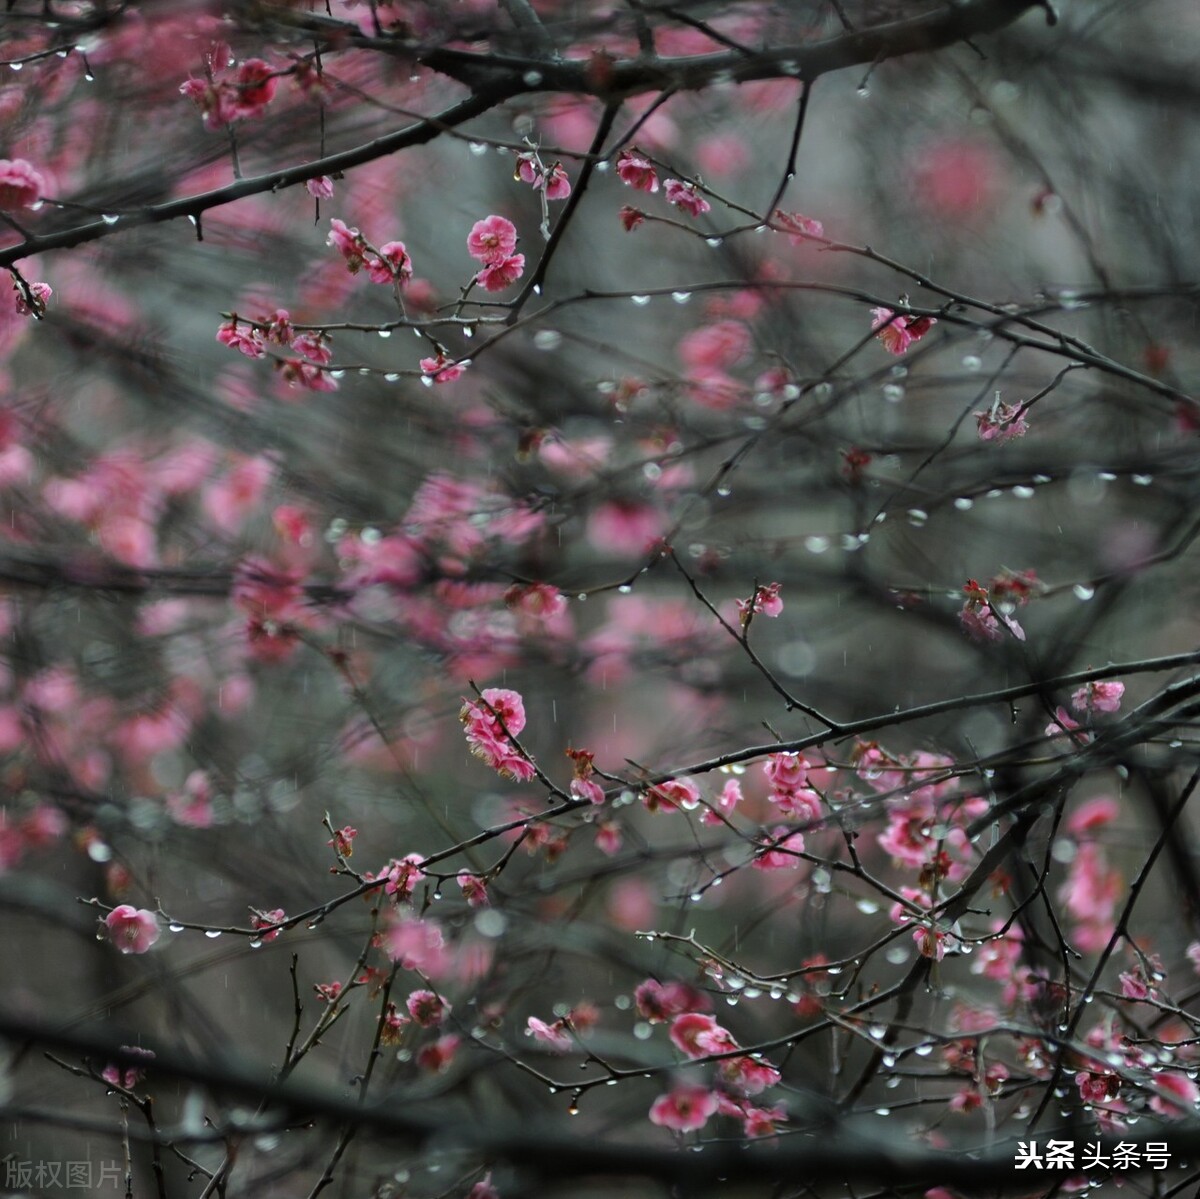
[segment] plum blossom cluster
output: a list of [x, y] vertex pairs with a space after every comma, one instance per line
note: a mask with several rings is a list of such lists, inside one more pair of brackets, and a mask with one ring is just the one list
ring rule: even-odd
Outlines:
[[571, 183], [560, 161], [547, 168], [535, 152], [526, 152], [518, 156], [514, 178], [531, 186], [534, 190], [544, 192], [547, 200], [555, 201], [567, 199], [571, 193]]
[[252, 359], [264, 358], [270, 345], [292, 350], [292, 354], [276, 358], [274, 364], [282, 379], [291, 386], [313, 391], [330, 392], [338, 390], [337, 380], [326, 367], [333, 361], [329, 335], [321, 331], [296, 332], [292, 325], [289, 311], [281, 308], [261, 315], [256, 320], [244, 320], [235, 311], [217, 330], [216, 341]]
[[1011, 405], [1001, 401], [998, 391], [991, 408], [974, 414], [976, 419], [978, 435], [981, 441], [990, 441], [1001, 444], [1023, 437], [1028, 431], [1028, 424], [1025, 418], [1026, 405]]
[[465, 701], [460, 713], [460, 721], [464, 724], [467, 741], [472, 753], [498, 772], [503, 777], [523, 782], [533, 778], [536, 772], [533, 763], [519, 749], [513, 739], [521, 733], [526, 723], [526, 715], [521, 694], [511, 690], [493, 688], [482, 691], [479, 701]]
[[992, 578], [986, 587], [974, 579], [968, 579], [963, 588], [964, 602], [959, 614], [960, 625], [971, 638], [978, 641], [1001, 641], [1006, 630], [1018, 640], [1025, 641], [1025, 633], [1021, 626], [1009, 613], [1013, 609], [1024, 605], [1041, 590], [1041, 584], [1033, 571], [1019, 572], [1005, 571]]
[[342, 255], [348, 271], [354, 275], [364, 269], [372, 282], [388, 285], [404, 285], [411, 280], [413, 272], [411, 261], [404, 243], [397, 240], [389, 241], [376, 248], [370, 244], [359, 230], [348, 226], [341, 220], [335, 218], [330, 221], [331, 228], [326, 242]]
[[825, 234], [823, 223], [819, 220], [796, 213], [789, 213], [777, 209], [773, 215], [774, 226], [788, 235], [792, 245], [802, 245], [806, 240], [823, 239]]
[[872, 309], [872, 328], [884, 348], [891, 354], [900, 355], [906, 352], [912, 344], [922, 339], [937, 322], [934, 317], [898, 314], [888, 307], [877, 307]]
[[[101, 1077], [115, 1087], [131, 1090], [145, 1077], [146, 1065], [119, 1065], [111, 1062], [101, 1071]], [[152, 1050], [136, 1046], [120, 1045], [121, 1053], [149, 1064], [156, 1056]]]
[[[180, 93], [195, 103], [202, 115], [205, 129], [217, 131], [239, 120], [261, 117], [276, 94], [279, 81], [277, 72], [262, 58], [248, 58], [231, 70], [210, 71], [206, 79], [191, 77], [180, 86]], [[219, 44], [209, 55], [210, 63], [227, 63], [230, 59], [228, 47]]]
[[781, 584], [777, 582], [757, 586], [752, 596], [748, 599], [738, 599], [736, 603], [742, 629], [747, 628], [753, 616], [759, 614], [771, 618], [777, 618], [783, 611], [783, 602], [780, 596]]
[[780, 1071], [756, 1056], [745, 1055], [733, 1056], [740, 1047], [734, 1036], [710, 1015], [701, 1011], [687, 1011], [673, 1017], [669, 1033], [672, 1044], [688, 1059], [693, 1061], [719, 1056], [714, 1088], [682, 1082], [655, 1101], [650, 1110], [650, 1122], [677, 1132], [693, 1131], [703, 1127], [714, 1114], [731, 1116], [742, 1121], [744, 1134], [750, 1137], [768, 1135], [787, 1115], [782, 1104], [764, 1110], [749, 1101], [780, 1081]]
[[696, 183], [668, 178], [663, 185], [664, 194], [670, 204], [693, 217], [698, 217], [710, 211], [712, 206], [705, 197], [698, 191]]
[[594, 753], [585, 749], [569, 749], [565, 752], [574, 764], [574, 776], [570, 785], [570, 792], [575, 798], [588, 801], [593, 804], [602, 804], [605, 799], [603, 787], [593, 778], [594, 768]]
[[521, 278], [524, 272], [525, 256], [515, 252], [518, 239], [516, 229], [512, 222], [501, 216], [493, 214], [473, 224], [467, 242], [469, 254], [484, 265], [475, 277], [475, 281], [490, 292], [502, 291]]
[[[659, 190], [660, 183], [656, 168], [649, 158], [635, 147], [620, 152], [616, 164], [616, 173], [623, 183], [636, 190], [655, 195]], [[694, 218], [711, 211], [711, 205], [702, 193], [697, 182], [671, 178], [663, 181], [662, 188], [669, 204]], [[626, 206], [621, 209], [621, 220], [628, 232], [644, 221], [645, 215], [639, 210]]]
[[457, 361], [446, 352], [444, 348], [439, 347], [435, 356], [428, 356], [420, 359], [419, 366], [425, 377], [436, 384], [442, 385], [457, 381], [466, 371], [467, 363]]

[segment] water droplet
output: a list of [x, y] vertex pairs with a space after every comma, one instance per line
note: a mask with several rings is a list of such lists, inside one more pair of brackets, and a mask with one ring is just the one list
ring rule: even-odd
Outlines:
[[864, 82], [857, 87], [856, 93], [859, 98], [864, 99], [869, 98], [870, 94], [870, 87]]
[[254, 938], [249, 943], [249, 947], [252, 949], [256, 949], [261, 948], [264, 942], [261, 938]]
[[1152, 484], [1154, 476], [1146, 474], [1135, 474], [1130, 477], [1133, 484], [1140, 486], [1148, 486]]
[[1020, 485], [1012, 487], [1012, 494], [1015, 498], [1024, 499], [1032, 498], [1035, 493], [1034, 488], [1024, 485]]
[[879, 910], [879, 904], [873, 900], [866, 898], [860, 898], [856, 903], [856, 908], [861, 912], [865, 914], [876, 914]]
[[876, 1040], [881, 1040], [886, 1034], [887, 1030], [886, 1026], [880, 1025], [870, 1026], [868, 1031], [870, 1036]]
[[905, 389], [902, 385], [894, 383], [890, 383], [883, 386], [882, 391], [883, 398], [889, 402], [893, 403], [897, 403], [903, 400], [905, 396]]
[[536, 87], [542, 83], [543, 77], [541, 73], [535, 70], [529, 70], [523, 76], [523, 82], [529, 87]]
[[933, 1050], [933, 1046], [929, 1044], [923, 1044], [916, 1047], [914, 1051], [917, 1056], [926, 1057], [930, 1055]]
[[389, 339], [392, 335], [392, 330], [388, 329], [378, 329], [376, 335], [382, 339]]
[[387, 382], [397, 382], [401, 376], [396, 372], [388, 372], [384, 377]]
[[646, 295], [635, 295], [631, 297], [632, 301], [635, 306], [643, 307], [649, 304], [651, 297]]
[[533, 341], [536, 348], [545, 351], [550, 351], [555, 349], [561, 344], [562, 338], [561, 334], [554, 330], [544, 329], [537, 332], [534, 336]]
[[974, 500], [969, 497], [957, 497], [954, 502], [954, 506], [957, 510], [964, 511], [970, 510], [974, 505]]
[[577, 594], [576, 598], [578, 602], [585, 602], [588, 598], [588, 594], [585, 592], [581, 592]]
[[476, 156], [481, 156], [487, 153], [489, 148], [487, 145], [476, 142], [470, 142], [469, 147], [470, 153]]
[[719, 497], [726, 498], [731, 495], [731, 487], [725, 484], [723, 484], [718, 487], [716, 492]]
[[619, 594], [627, 595], [631, 593], [633, 589], [632, 585], [628, 584], [623, 584], [618, 587]]
[[907, 514], [910, 524], [919, 527], [925, 524], [928, 519], [928, 512], [915, 508], [909, 510]]
[[120, 219], [118, 214], [103, 214], [101, 220], [107, 225], [114, 225]]
[[827, 536], [811, 535], [805, 538], [804, 543], [805, 549], [812, 554], [821, 554], [827, 551], [830, 547], [830, 540]]
[[719, 248], [723, 243], [723, 239], [719, 237], [711, 237], [706, 239], [706, 245], [712, 248]]
[[172, 923], [168, 925], [169, 932], [178, 933], [184, 931], [184, 925], [176, 923]]
[[221, 930], [210, 929], [205, 931], [205, 936], [210, 939], [218, 939], [222, 934]]
[[672, 299], [678, 304], [687, 304], [691, 298], [691, 293], [689, 292], [678, 291], [672, 293]]
[[884, 1117], [890, 1116], [891, 1112], [891, 1109], [885, 1107], [876, 1108], [875, 1114]]
[[962, 365], [964, 369], [971, 372], [975, 372], [981, 369], [982, 361], [977, 355], [967, 355], [962, 360]]
[[11, 70], [15, 72], [19, 72], [23, 67], [24, 64], [19, 62], [13, 62], [8, 64]]
[[1087, 601], [1094, 597], [1095, 589], [1089, 585], [1080, 583], [1073, 586], [1072, 590], [1075, 597], [1081, 601]]

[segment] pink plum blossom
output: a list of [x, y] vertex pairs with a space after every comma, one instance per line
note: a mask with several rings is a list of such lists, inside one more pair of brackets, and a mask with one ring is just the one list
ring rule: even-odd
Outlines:
[[475, 223], [470, 232], [467, 243], [470, 255], [482, 263], [493, 265], [501, 262], [513, 255], [517, 242], [517, 232], [512, 222], [503, 217], [493, 214]]
[[489, 689], [482, 692], [481, 701], [466, 701], [460, 713], [471, 752], [481, 759], [503, 776], [525, 781], [534, 777], [536, 770], [532, 762], [521, 753], [512, 740], [524, 729], [526, 719], [522, 698], [517, 692], [503, 689]]
[[821, 221], [796, 213], [789, 213], [776, 209], [773, 219], [782, 231], [788, 234], [793, 245], [801, 245], [808, 239], [824, 239], [824, 228]]
[[493, 292], [504, 290], [520, 279], [524, 272], [525, 257], [522, 253], [487, 262], [474, 278], [486, 291]]
[[557, 1052], [565, 1052], [570, 1050], [575, 1046], [571, 1037], [565, 1020], [557, 1020], [553, 1024], [549, 1024], [536, 1017], [530, 1016], [527, 1022], [526, 1034], [533, 1037]]
[[548, 200], [555, 201], [565, 199], [571, 194], [571, 184], [561, 162], [556, 162], [548, 169], [544, 168], [533, 153], [525, 153], [518, 157], [517, 177], [537, 190], [544, 190]]
[[138, 909], [128, 904], [122, 904], [112, 910], [105, 918], [109, 939], [122, 954], [144, 954], [155, 944], [161, 934], [157, 916], [149, 910]]
[[695, 784], [687, 779], [674, 779], [665, 781], [650, 788], [643, 794], [643, 801], [648, 810], [655, 811], [664, 808], [669, 811], [681, 809], [687, 811], [693, 810], [700, 805], [701, 799], [699, 790]]
[[975, 412], [978, 436], [981, 441], [992, 441], [1001, 444], [1020, 438], [1028, 432], [1028, 425], [1025, 416], [1025, 408], [1019, 404], [1015, 406], [1000, 402], [997, 394], [997, 400], [990, 409]]
[[739, 1044], [711, 1015], [693, 1011], [684, 1013], [676, 1017], [672, 1023], [669, 1033], [672, 1043], [689, 1058], [696, 1059], [737, 1049]]
[[785, 827], [775, 827], [769, 831], [770, 840], [766, 847], [757, 852], [752, 864], [755, 869], [764, 870], [796, 869], [802, 864], [802, 860], [798, 855], [805, 851], [805, 839], [801, 832], [794, 832], [789, 835]]
[[[111, 1062], [101, 1073], [101, 1077], [112, 1085], [130, 1090], [138, 1084], [144, 1076], [146, 1067], [126, 1064], [120, 1065]], [[120, 1050], [125, 1054], [149, 1062], [157, 1055], [151, 1050], [133, 1046], [122, 1045]]]
[[15, 301], [15, 310], [20, 315], [30, 315], [40, 318], [45, 312], [49, 301], [53, 295], [53, 290], [46, 282], [36, 281], [27, 284], [27, 291], [18, 283], [14, 283]]
[[406, 1001], [406, 1007], [412, 1019], [420, 1026], [426, 1028], [436, 1027], [446, 1020], [451, 1010], [451, 1006], [441, 995], [431, 990], [423, 989], [410, 993]]
[[804, 786], [807, 780], [809, 764], [802, 754], [786, 752], [770, 754], [763, 766], [763, 772], [775, 790], [793, 790]]
[[[444, 1072], [452, 1063], [461, 1044], [461, 1038], [455, 1034], [447, 1034], [430, 1045], [425, 1046], [417, 1052], [416, 1060], [419, 1067], [429, 1073], [436, 1074]], [[490, 1193], [495, 1194], [494, 1190]]]
[[884, 307], [877, 307], [872, 310], [873, 323], [872, 327], [886, 350], [895, 355], [903, 354], [911, 345], [922, 338], [937, 321], [931, 317], [896, 314], [891, 309]]
[[665, 196], [669, 203], [693, 217], [698, 217], [710, 211], [712, 206], [698, 191], [695, 183], [669, 179], [663, 185]]
[[466, 1199], [501, 1199], [500, 1192], [492, 1185], [490, 1172], [481, 1179], [475, 1183], [467, 1194]]
[[1119, 710], [1125, 688], [1123, 683], [1116, 681], [1092, 681], [1075, 691], [1072, 696], [1072, 706], [1077, 711], [1094, 711], [1111, 713]]
[[40, 201], [46, 186], [45, 180], [38, 170], [24, 159], [0, 159], [0, 211], [12, 211], [16, 209], [32, 207]]
[[262, 357], [265, 352], [262, 337], [257, 329], [249, 325], [240, 325], [235, 315], [231, 320], [220, 326], [216, 336], [217, 341], [238, 351], [247, 357], [256, 358]]
[[487, 906], [489, 902], [486, 881], [484, 877], [461, 870], [455, 878], [468, 905], [474, 908]]
[[653, 164], [634, 147], [620, 153], [617, 160], [616, 171], [619, 178], [627, 185], [652, 194], [659, 190], [659, 181]]
[[783, 602], [779, 593], [782, 585], [777, 582], [759, 586], [752, 597], [736, 601], [742, 627], [746, 628], [753, 614], [761, 614], [770, 618], [777, 618], [783, 611]]
[[626, 232], [631, 232], [645, 222], [645, 215], [642, 211], [631, 206], [626, 205], [621, 208], [618, 215], [621, 222]]
[[686, 1013], [699, 1012], [711, 1007], [711, 1002], [706, 994], [684, 983], [675, 981], [663, 983], [648, 978], [635, 989], [634, 998], [638, 1013], [651, 1023], [660, 1023]]
[[450, 965], [450, 957], [440, 928], [432, 921], [413, 918], [403, 918], [395, 923], [382, 934], [381, 941], [384, 950], [393, 961], [399, 962], [404, 969], [419, 971], [427, 977], [434, 978], [445, 974]]
[[446, 355], [445, 351], [439, 349], [436, 357], [428, 357], [420, 359], [420, 369], [437, 384], [446, 384], [456, 381], [465, 373], [466, 367], [465, 363], [458, 363]]
[[649, 1118], [652, 1123], [679, 1132], [696, 1130], [702, 1127], [717, 1110], [718, 1099], [716, 1094], [703, 1086], [681, 1085], [656, 1100], [650, 1109]]

